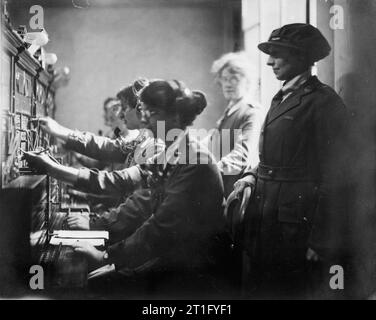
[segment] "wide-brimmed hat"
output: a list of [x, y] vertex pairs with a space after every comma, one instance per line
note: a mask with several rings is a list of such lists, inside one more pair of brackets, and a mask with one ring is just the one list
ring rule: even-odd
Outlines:
[[273, 31], [270, 36], [267, 42], [259, 43], [258, 48], [265, 53], [270, 54], [270, 50], [272, 46], [280, 46], [297, 50], [306, 55], [309, 61], [313, 63], [322, 59], [329, 55], [331, 48], [328, 42], [319, 30], [310, 24], [298, 23], [283, 25], [282, 27]]

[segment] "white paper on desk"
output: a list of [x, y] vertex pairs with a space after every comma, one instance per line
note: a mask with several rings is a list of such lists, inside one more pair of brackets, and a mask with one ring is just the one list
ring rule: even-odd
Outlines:
[[94, 246], [104, 246], [104, 239], [96, 238], [92, 239], [86, 238], [63, 238], [52, 236], [49, 243], [51, 245], [60, 245], [71, 246], [76, 243], [79, 242], [87, 242], [93, 245]]
[[55, 231], [54, 232], [54, 236], [60, 238], [66, 238], [85, 239], [109, 239], [109, 235], [108, 231], [92, 231], [72, 230], [57, 230]]

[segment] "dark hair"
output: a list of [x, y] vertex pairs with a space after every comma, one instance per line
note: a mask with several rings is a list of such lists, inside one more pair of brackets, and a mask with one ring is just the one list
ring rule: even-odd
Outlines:
[[105, 110], [107, 106], [110, 102], [114, 101], [117, 101], [118, 99], [114, 97], [109, 97], [105, 99], [103, 103], [103, 107]]
[[191, 125], [197, 116], [204, 110], [207, 105], [206, 97], [201, 91], [192, 91], [187, 88], [183, 82], [175, 80], [169, 81], [158, 80], [150, 83], [141, 93], [141, 100], [146, 104], [156, 108], [161, 109], [171, 114], [178, 114], [181, 122], [184, 127]]
[[134, 108], [136, 107], [138, 103], [139, 95], [142, 90], [149, 82], [147, 79], [141, 78], [136, 80], [132, 83], [132, 84], [122, 89], [118, 92], [116, 96], [121, 102], [121, 104], [124, 111], [125, 108], [127, 104], [130, 108]]

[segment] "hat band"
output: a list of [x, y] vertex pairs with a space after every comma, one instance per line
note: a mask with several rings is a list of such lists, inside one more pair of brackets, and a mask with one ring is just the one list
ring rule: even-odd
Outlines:
[[273, 36], [275, 37], [270, 37], [268, 41], [271, 42], [278, 42], [292, 45], [298, 48], [301, 48], [301, 46], [294, 41], [293, 41], [289, 38], [277, 36]]

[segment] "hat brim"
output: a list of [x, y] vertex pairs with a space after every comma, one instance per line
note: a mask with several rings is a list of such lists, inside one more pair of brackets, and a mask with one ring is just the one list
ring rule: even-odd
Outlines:
[[258, 49], [267, 54], [270, 54], [270, 49], [273, 47], [281, 47], [299, 50], [302, 50], [302, 48], [300, 48], [291, 44], [282, 42], [274, 41], [269, 41], [261, 43], [258, 45]]

